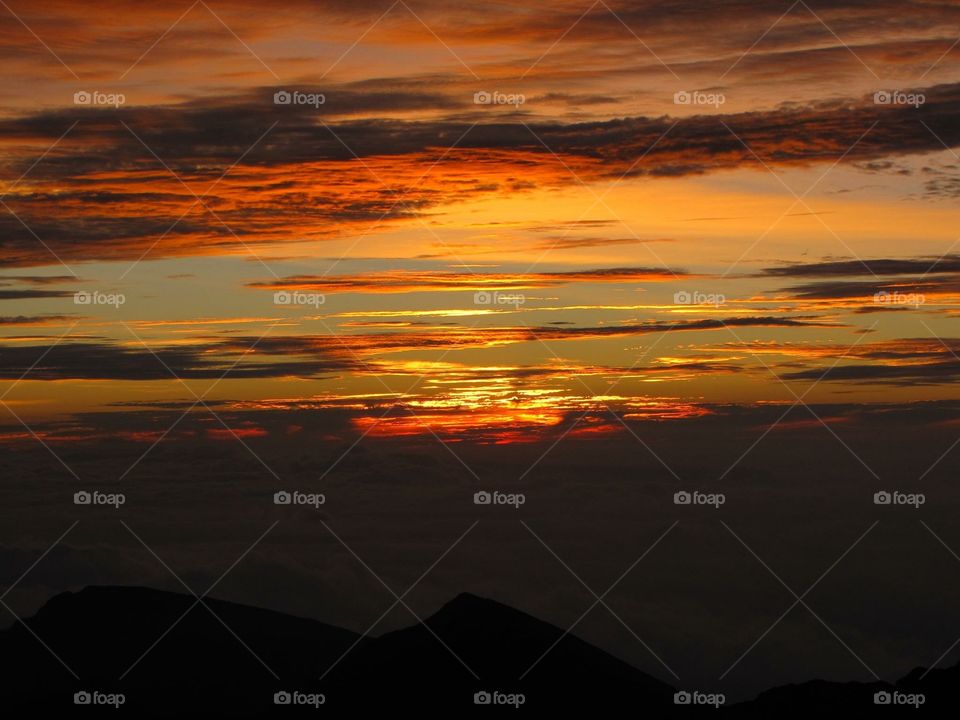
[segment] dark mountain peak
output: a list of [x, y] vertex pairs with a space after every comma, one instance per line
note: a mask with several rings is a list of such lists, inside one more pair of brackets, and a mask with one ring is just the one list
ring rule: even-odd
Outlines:
[[[91, 585], [76, 591], [67, 591], [54, 596], [37, 612], [32, 621], [40, 624], [72, 622], [81, 616], [90, 621], [98, 621], [116, 626], [125, 622], [143, 622], [143, 618], [175, 616], [198, 604], [197, 598], [189, 594], [140, 586]], [[316, 621], [297, 617], [276, 611], [205, 597], [202, 601], [220, 616], [230, 616], [242, 623], [256, 623], [268, 617], [279, 623], [302, 623], [320, 626], [324, 625]]]
[[93, 687], [114, 687], [123, 677], [123, 686], [135, 694], [146, 689], [174, 693], [171, 688], [196, 688], [201, 676], [211, 689], [247, 684], [265, 694], [275, 674], [292, 682], [311, 683], [358, 639], [358, 634], [313, 620], [231, 602], [205, 598], [201, 602], [192, 595], [142, 587], [90, 586], [78, 591], [61, 593], [52, 598], [34, 615], [0, 633], [0, 673], [23, 691], [40, 693], [55, 688], [63, 692], [73, 683], [71, 671]]
[[96, 608], [104, 606], [113, 606], [119, 603], [135, 603], [162, 604], [166, 603], [181, 604], [191, 596], [179, 593], [139, 586], [90, 585], [76, 591], [65, 591], [50, 598], [38, 611], [37, 616], [75, 610], [81, 608]]
[[183, 613], [195, 600], [189, 595], [139, 586], [104, 586], [88, 586], [76, 591], [65, 591], [49, 599], [28, 622], [31, 627], [54, 629], [74, 635], [81, 633], [83, 625], [89, 626], [118, 627], [144, 617], [164, 617], [172, 613]]
[[462, 592], [446, 603], [444, 607], [461, 605], [468, 606], [488, 603], [496, 605], [503, 605], [493, 600], [467, 592]]
[[387, 633], [347, 659], [342, 666], [342, 676], [380, 677], [389, 683], [391, 693], [400, 696], [421, 692], [425, 677], [450, 697], [450, 703], [470, 699], [477, 690], [524, 691], [535, 697], [541, 707], [558, 702], [557, 686], [566, 688], [562, 705], [591, 705], [601, 692], [609, 701], [641, 697], [652, 706], [672, 704], [673, 688], [575, 636], [572, 632], [500, 602], [468, 593], [461, 593], [433, 614], [403, 629]]
[[503, 622], [507, 621], [516, 622], [527, 622], [542, 623], [538, 619], [515, 608], [491, 599], [465, 592], [459, 594], [442, 606], [437, 612], [430, 616], [428, 623], [453, 623], [469, 619], [474, 622], [491, 621]]

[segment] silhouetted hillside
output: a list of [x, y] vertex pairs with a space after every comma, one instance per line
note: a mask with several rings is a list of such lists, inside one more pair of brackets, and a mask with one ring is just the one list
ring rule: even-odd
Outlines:
[[[218, 717], [276, 717], [278, 713], [315, 713], [322, 693], [324, 709], [444, 709], [462, 712], [495, 712], [494, 708], [474, 707], [475, 693], [488, 693], [493, 704], [507, 705], [523, 693], [523, 709], [580, 710], [624, 709], [639, 717], [681, 717], [715, 710], [674, 705], [675, 689], [554, 626], [492, 600], [463, 593], [421, 623], [373, 639], [308, 619], [216, 600], [205, 600], [217, 617], [191, 596], [136, 587], [92, 587], [54, 597], [33, 617], [0, 632], [0, 666], [3, 707], [20, 714], [43, 708], [142, 717], [178, 717], [207, 714]], [[901, 703], [920, 692], [926, 697], [919, 714], [956, 706], [955, 691], [960, 669], [914, 671], [897, 683], [837, 683], [818, 680], [770, 689], [751, 701], [721, 708], [720, 714], [747, 717], [811, 717], [820, 712], [917, 716], [918, 711]], [[124, 693], [125, 702], [119, 710], [74, 705], [74, 692]], [[289, 696], [296, 707], [276, 707], [277, 692], [303, 693]], [[876, 692], [886, 692], [893, 700], [889, 708], [873, 703]], [[76, 679], [43, 644], [80, 677]]]
[[527, 708], [613, 705], [619, 702], [642, 703], [659, 707], [672, 705], [674, 689], [554, 626], [503, 604], [463, 593], [423, 622], [385, 635], [344, 661], [339, 678], [348, 683], [355, 678], [376, 677], [381, 686], [389, 687], [391, 696], [416, 702], [419, 697], [432, 697], [456, 704], [478, 691], [524, 694]]
[[[192, 596], [137, 587], [89, 587], [77, 593], [65, 593], [52, 598], [35, 616], [0, 633], [0, 671], [5, 679], [3, 693], [21, 702], [73, 705], [73, 693], [78, 690], [120, 691], [127, 695], [127, 708], [142, 713], [162, 715], [191, 707], [219, 708], [225, 712], [254, 715], [262, 707], [272, 706], [272, 687], [280, 684], [237, 638], [254, 651], [275, 674], [292, 686], [309, 684], [359, 637], [355, 633], [311, 620], [217, 600], [204, 600], [222, 622]], [[35, 633], [80, 677], [79, 681], [31, 634]]]

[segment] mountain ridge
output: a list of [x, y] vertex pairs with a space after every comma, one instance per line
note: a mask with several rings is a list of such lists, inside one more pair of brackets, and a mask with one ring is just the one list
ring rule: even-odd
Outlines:
[[[275, 713], [274, 693], [293, 692], [322, 697], [326, 707], [378, 708], [411, 705], [477, 710], [473, 697], [480, 692], [505, 702], [522, 696], [524, 709], [584, 709], [633, 707], [659, 716], [682, 716], [703, 708], [675, 704], [677, 689], [565, 631], [507, 604], [469, 593], [459, 593], [421, 622], [371, 638], [308, 618], [226, 601], [139, 586], [92, 586], [53, 595], [33, 616], [0, 631], [0, 671], [6, 679], [0, 697], [9, 708], [75, 708], [72, 694], [81, 691], [124, 693], [123, 710], [141, 717], [174, 717], [188, 707], [195, 713], [231, 717], [267, 717]], [[722, 713], [750, 717], [801, 715], [825, 709], [867, 712], [877, 710], [874, 695], [887, 692], [893, 703], [924, 695], [924, 711], [951, 702], [960, 667], [928, 671], [917, 667], [895, 683], [836, 682], [818, 679], [766, 689], [751, 700], [722, 707]]]

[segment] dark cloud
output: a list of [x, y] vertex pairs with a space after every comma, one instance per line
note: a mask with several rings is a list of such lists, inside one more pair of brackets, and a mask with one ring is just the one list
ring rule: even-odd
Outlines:
[[42, 325], [77, 320], [73, 317], [64, 315], [53, 315], [21, 316], [0, 316], [0, 326], [9, 325]]
[[19, 275], [10, 275], [8, 276], [0, 276], [0, 286], [8, 285], [12, 283], [22, 283], [34, 285], [46, 285], [72, 283], [81, 281], [81, 278], [71, 275], [62, 275], [50, 276], [44, 275], [40, 276], [36, 275], [27, 276]]
[[[17, 379], [27, 374], [31, 380], [96, 379], [133, 380], [215, 379], [225, 376], [229, 378], [255, 378], [301, 376], [311, 376], [344, 369], [346, 365], [341, 360], [305, 359], [294, 361], [254, 362], [241, 360], [224, 354], [215, 358], [203, 351], [211, 348], [160, 348], [152, 352], [146, 349], [129, 348], [103, 343], [75, 343], [63, 342], [55, 345], [41, 346], [0, 346], [0, 379]], [[254, 344], [255, 340], [238, 351], [243, 352]]]
[[[578, 123], [537, 120], [480, 123], [456, 119], [342, 118], [367, 100], [349, 93], [338, 102], [334, 94], [318, 112], [273, 105], [271, 87], [252, 100], [248, 95], [191, 101], [172, 107], [44, 111], [0, 121], [0, 135], [11, 141], [40, 138], [52, 142], [76, 120], [80, 121], [63, 145], [86, 149], [49, 156], [31, 172], [36, 188], [12, 192], [5, 202], [59, 255], [70, 258], [137, 257], [168, 230], [167, 242], [154, 250], [158, 254], [190, 254], [238, 248], [238, 237], [258, 241], [287, 240], [302, 234], [302, 223], [353, 222], [410, 217], [429, 208], [509, 187], [515, 173], [525, 168], [533, 182], [560, 184], [575, 181], [566, 168], [559, 167], [554, 152], [585, 181], [623, 176], [682, 176], [740, 167], [759, 167], [757, 156], [771, 166], [832, 162], [846, 153], [847, 163], [938, 151], [960, 143], [960, 84], [926, 88], [927, 102], [922, 107], [876, 106], [869, 97], [721, 116], [639, 117]], [[53, 262], [51, 257], [17, 218], [5, 214], [0, 221], [4, 263], [25, 265]], [[195, 213], [172, 226], [193, 201], [153, 153], [191, 186], [207, 187], [240, 157], [244, 158]], [[322, 194], [301, 175], [307, 170], [342, 177], [350, 186], [329, 185]], [[437, 162], [446, 180], [412, 191], [422, 166]], [[505, 176], [497, 181], [476, 178], [477, 163], [496, 159]], [[9, 158], [5, 168], [11, 175], [28, 168], [36, 158], [24, 154]], [[46, 210], [52, 193], [43, 184], [54, 185], [63, 197], [63, 211], [52, 217]], [[127, 189], [97, 187], [103, 172], [119, 172]], [[390, 172], [371, 170], [372, 159], [393, 165]], [[388, 96], [392, 102], [403, 103], [402, 90]], [[250, 148], [272, 124], [277, 123], [257, 147]], [[244, 196], [240, 203], [226, 194], [231, 190]], [[384, 175], [393, 179], [385, 187], [379, 180]], [[341, 117], [329, 115], [336, 106]]]
[[73, 297], [74, 291], [44, 290], [25, 289], [9, 290], [0, 289], [0, 300], [19, 300], [51, 298]]
[[960, 360], [950, 359], [941, 362], [910, 365], [877, 364], [871, 365], [848, 365], [786, 374], [781, 377], [788, 380], [841, 381], [856, 383], [897, 385], [908, 387], [932, 385], [933, 386], [956, 381], [960, 376]]
[[894, 385], [906, 387], [936, 385], [954, 382], [960, 375], [960, 341], [956, 338], [905, 338], [896, 340], [856, 347], [848, 351], [847, 358], [853, 362], [841, 363], [828, 367], [787, 373], [781, 376], [788, 380], [842, 381], [854, 383]]
[[879, 280], [869, 281], [830, 281], [811, 283], [787, 287], [785, 291], [800, 299], [837, 299], [868, 298], [882, 293], [887, 296], [900, 295], [924, 296], [918, 303], [922, 304], [928, 295], [932, 296], [939, 293], [960, 293], [960, 277], [951, 277], [942, 279], [886, 281]]
[[[373, 355], [411, 350], [471, 348], [518, 343], [630, 336], [664, 332], [719, 330], [731, 327], [839, 327], [807, 318], [735, 317], [674, 322], [653, 322], [593, 327], [546, 326], [542, 327], [497, 327], [472, 329], [441, 327], [434, 330], [399, 331], [370, 334], [249, 337], [239, 336], [216, 340], [190, 347], [161, 347], [153, 350], [125, 347], [103, 342], [63, 342], [53, 345], [0, 345], [0, 379], [16, 379], [26, 374], [33, 380], [94, 379], [138, 380], [310, 377], [345, 371], [380, 374], [390, 367], [363, 358]], [[242, 358], [251, 347], [256, 347], [256, 360]], [[522, 367], [514, 373], [520, 377], [525, 372]], [[532, 368], [530, 374], [539, 374], [540, 370]]]
[[275, 280], [250, 283], [250, 287], [266, 289], [303, 290], [319, 292], [371, 292], [376, 293], [445, 291], [502, 290], [550, 287], [575, 282], [619, 283], [664, 281], [689, 276], [685, 271], [651, 267], [619, 267], [566, 271], [527, 273], [497, 273], [417, 271], [400, 271], [342, 276], [293, 276]]
[[908, 275], [913, 274], [924, 275], [946, 273], [960, 273], [960, 256], [951, 254], [940, 257], [885, 259], [856, 259], [790, 264], [762, 269], [762, 276], [789, 277], [848, 277], [870, 275], [884, 276], [893, 275]]
[[[415, 331], [367, 334], [266, 337], [257, 346], [259, 351], [284, 355], [306, 355], [317, 350], [332, 354], [345, 353], [349, 356], [402, 351], [444, 348], [454, 349], [490, 346], [526, 342], [555, 341], [643, 335], [665, 332], [703, 331], [745, 327], [818, 328], [838, 328], [842, 326], [806, 317], [764, 317], [760, 316], [691, 320], [671, 322], [656, 321], [592, 327], [575, 327], [551, 325], [536, 327], [449, 328], [430, 332]], [[237, 337], [223, 342], [233, 350], [240, 351], [258, 339], [251, 337]]]

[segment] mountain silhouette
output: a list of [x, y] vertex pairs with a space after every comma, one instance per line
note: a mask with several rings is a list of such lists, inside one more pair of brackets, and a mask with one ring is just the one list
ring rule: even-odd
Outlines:
[[[312, 620], [209, 598], [199, 605], [193, 596], [138, 587], [88, 587], [77, 593], [64, 593], [54, 597], [34, 616], [0, 633], [0, 672], [6, 680], [3, 691], [13, 703], [33, 706], [65, 703], [73, 707], [73, 692], [84, 690], [125, 692], [127, 709], [147, 717], [173, 716], [185, 707], [216, 708], [240, 717], [257, 715], [258, 707], [272, 706], [272, 688], [281, 685], [271, 674], [271, 670], [292, 685], [315, 683], [320, 667], [331, 663], [359, 638], [355, 633]], [[80, 678], [79, 682], [36, 638], [40, 638]], [[244, 645], [262, 659], [263, 665]]]
[[390, 690], [392, 696], [408, 703], [430, 696], [454, 707], [477, 692], [524, 693], [526, 708], [586, 706], [640, 699], [659, 707], [672, 706], [674, 689], [603, 651], [554, 626], [498, 602], [462, 593], [420, 624], [382, 635], [372, 644], [344, 660], [336, 679], [349, 684], [350, 678], [373, 677]]
[[[0, 632], [0, 701], [6, 709], [25, 714], [39, 709], [152, 718], [212, 715], [218, 717], [275, 717], [278, 712], [316, 715], [321, 696], [324, 709], [448, 709], [456, 711], [498, 712], [475, 704], [477, 699], [512, 711], [522, 693], [522, 710], [589, 710], [624, 708], [641, 717], [688, 717], [713, 709], [674, 704], [675, 689], [557, 627], [500, 603], [468, 594], [460, 594], [422, 622], [374, 638], [308, 619], [214, 599], [199, 602], [193, 596], [138, 587], [92, 587], [52, 597], [35, 615]], [[914, 671], [895, 684], [815, 681], [769, 689], [752, 700], [720, 708], [720, 714], [747, 717], [807, 717], [819, 711], [871, 714], [875, 711], [918, 714], [914, 707], [874, 705], [874, 695], [884, 692], [902, 701], [921, 692], [926, 697], [920, 713], [956, 706], [955, 694], [960, 668]], [[120, 709], [75, 705], [75, 692], [100, 692], [99, 701], [106, 702], [112, 692], [124, 694]], [[290, 707], [276, 707], [275, 693], [289, 693]]]

